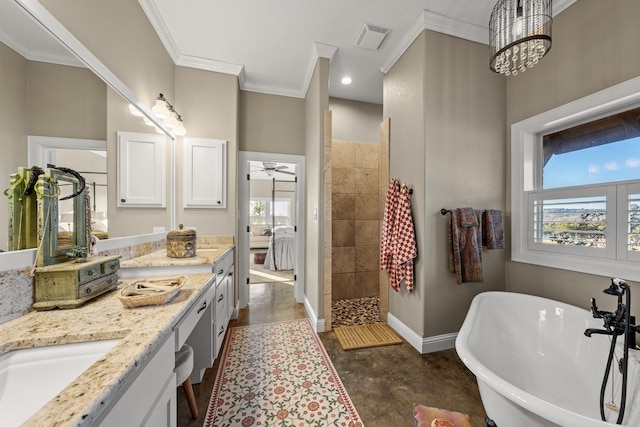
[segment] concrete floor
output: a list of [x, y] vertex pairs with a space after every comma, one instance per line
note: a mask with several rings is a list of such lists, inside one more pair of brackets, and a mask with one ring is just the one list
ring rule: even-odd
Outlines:
[[[408, 427], [413, 425], [413, 403], [443, 408], [469, 414], [473, 427], [483, 427], [485, 414], [481, 402], [475, 378], [460, 361], [454, 349], [422, 355], [406, 342], [399, 345], [347, 351], [343, 350], [333, 332], [319, 333], [319, 335], [341, 379], [366, 427]], [[303, 305], [294, 303], [293, 286], [283, 283], [251, 284], [250, 302], [248, 308], [240, 311], [238, 320], [231, 320], [230, 327], [287, 320], [307, 317]], [[207, 370], [201, 384], [193, 385], [200, 416], [192, 420], [183, 390], [178, 388], [178, 427], [199, 427], [203, 425], [218, 366], [217, 362], [212, 368]]]

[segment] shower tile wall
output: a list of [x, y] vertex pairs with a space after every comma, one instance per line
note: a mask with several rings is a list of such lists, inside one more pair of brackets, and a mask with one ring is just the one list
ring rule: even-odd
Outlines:
[[333, 140], [332, 145], [332, 300], [378, 296], [379, 286], [379, 145], [375, 144]]

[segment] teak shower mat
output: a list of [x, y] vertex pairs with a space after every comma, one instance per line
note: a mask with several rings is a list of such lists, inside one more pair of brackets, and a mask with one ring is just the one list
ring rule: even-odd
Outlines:
[[362, 422], [318, 336], [313, 329], [308, 319], [230, 328], [225, 344], [203, 427], [260, 426], [345, 426], [362, 427]]
[[373, 323], [375, 324], [359, 325], [334, 328], [334, 331], [338, 339], [344, 350], [349, 350], [389, 345], [398, 344], [403, 342], [388, 325], [383, 323]]

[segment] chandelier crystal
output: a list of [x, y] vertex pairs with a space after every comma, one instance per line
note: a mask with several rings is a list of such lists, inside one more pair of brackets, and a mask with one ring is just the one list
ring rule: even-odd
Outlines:
[[524, 72], [539, 62], [551, 49], [552, 7], [552, 0], [499, 0], [494, 7], [490, 19], [489, 27], [490, 35], [490, 67], [492, 71], [509, 76]]

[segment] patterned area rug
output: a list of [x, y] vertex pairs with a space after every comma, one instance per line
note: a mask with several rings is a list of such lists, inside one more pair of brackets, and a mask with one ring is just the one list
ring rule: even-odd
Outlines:
[[362, 422], [324, 348], [308, 319], [230, 328], [221, 359], [205, 421], [204, 427], [250, 426], [339, 426], [362, 427]]

